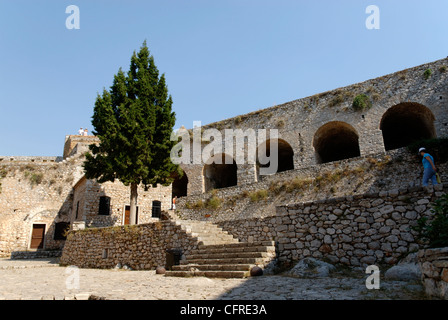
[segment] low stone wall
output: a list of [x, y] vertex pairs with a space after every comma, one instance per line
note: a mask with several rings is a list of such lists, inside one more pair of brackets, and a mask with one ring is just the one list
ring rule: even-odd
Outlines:
[[43, 259], [59, 257], [62, 255], [62, 250], [58, 250], [44, 251], [36, 250], [38, 251], [22, 251], [12, 252], [10, 256], [10, 259]]
[[270, 217], [222, 221], [218, 225], [241, 241], [277, 241], [280, 263], [290, 263], [309, 256], [326, 259], [334, 263], [341, 263], [353, 266], [387, 263], [394, 264], [405, 254], [416, 251], [421, 248], [415, 237], [417, 233], [410, 228], [416, 225], [419, 218], [423, 216], [432, 216], [431, 203], [448, 190], [448, 185], [439, 185], [425, 188], [418, 187], [352, 196], [348, 196], [324, 200], [279, 206], [275, 215]]
[[64, 265], [73, 265], [84, 268], [114, 268], [117, 264], [126, 265], [135, 270], [144, 270], [153, 269], [159, 266], [165, 266], [167, 261], [167, 250], [176, 249], [181, 249], [185, 255], [190, 251], [197, 248], [197, 240], [191, 237], [179, 226], [170, 221], [166, 220], [147, 224], [127, 226], [122, 226], [103, 228], [88, 228], [83, 230], [71, 231], [68, 236], [63, 252], [60, 263]]
[[422, 280], [427, 295], [448, 300], [448, 247], [443, 248], [439, 248], [420, 250], [418, 254], [418, 259], [422, 272]]

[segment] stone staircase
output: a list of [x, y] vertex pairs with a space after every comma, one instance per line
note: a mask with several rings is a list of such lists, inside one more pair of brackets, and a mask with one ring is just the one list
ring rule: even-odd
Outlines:
[[170, 211], [165, 213], [167, 219], [169, 219], [179, 226], [192, 237], [197, 239], [198, 243], [198, 249], [194, 250], [183, 256], [180, 265], [173, 265], [172, 270], [166, 271], [165, 276], [182, 277], [186, 277], [201, 276], [213, 278], [243, 278], [249, 276], [252, 267], [257, 266], [263, 269], [271, 267], [276, 257], [275, 242], [244, 243], [235, 238], [221, 228], [211, 222], [187, 220], [180, 219], [174, 212]]
[[216, 225], [209, 222], [204, 221], [182, 220], [178, 219], [174, 220], [175, 224], [180, 226], [182, 230], [186, 231], [192, 237], [197, 239], [199, 245], [218, 245], [223, 244], [238, 243], [239, 241], [231, 235], [224, 231]]
[[197, 250], [193, 250], [180, 261], [180, 265], [174, 266], [172, 271], [166, 271], [166, 276], [188, 277], [197, 276], [201, 276], [213, 278], [242, 278], [250, 276], [251, 267], [258, 266], [263, 269], [267, 268], [272, 264], [276, 257], [275, 246], [275, 242], [267, 241], [268, 242], [252, 243], [235, 242], [218, 244], [205, 244], [199, 245]]

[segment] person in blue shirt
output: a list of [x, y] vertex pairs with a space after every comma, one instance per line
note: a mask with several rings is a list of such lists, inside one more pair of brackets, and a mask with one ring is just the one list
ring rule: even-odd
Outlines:
[[437, 180], [436, 175], [437, 169], [434, 163], [434, 160], [432, 156], [428, 153], [427, 152], [425, 148], [420, 148], [419, 150], [419, 154], [423, 157], [422, 161], [424, 169], [423, 179], [422, 184], [424, 186], [428, 186], [428, 181], [431, 180], [432, 184], [435, 185], [437, 184]]

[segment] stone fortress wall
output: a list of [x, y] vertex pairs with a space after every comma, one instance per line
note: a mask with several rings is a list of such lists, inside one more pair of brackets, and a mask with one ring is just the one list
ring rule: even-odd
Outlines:
[[[269, 147], [271, 143], [278, 143], [281, 170], [297, 169], [348, 158], [364, 157], [406, 146], [412, 139], [420, 138], [448, 137], [448, 58], [447, 58], [360, 83], [322, 93], [203, 126], [202, 129], [213, 128], [220, 130], [223, 134], [223, 146], [226, 139], [224, 129], [258, 130], [263, 129], [278, 129], [278, 140], [261, 139], [257, 141], [257, 149]], [[208, 167], [203, 161], [199, 164], [184, 164], [182, 166], [188, 178], [187, 195], [196, 195], [211, 190], [217, 186], [220, 177], [236, 172], [236, 178], [226, 186], [251, 184], [260, 180], [256, 164], [239, 164], [234, 166], [233, 171], [220, 172], [220, 168]], [[354, 99], [361, 94], [367, 95], [372, 106], [363, 110], [355, 110], [353, 106]], [[225, 154], [235, 157], [235, 151], [229, 152]], [[248, 150], [246, 142], [244, 153], [247, 157]], [[202, 142], [202, 150], [208, 142]], [[430, 76], [426, 70], [431, 70]]]

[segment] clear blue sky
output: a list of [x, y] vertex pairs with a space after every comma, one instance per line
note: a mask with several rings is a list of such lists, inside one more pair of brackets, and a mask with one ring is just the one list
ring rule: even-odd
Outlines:
[[[121, 66], [127, 72], [132, 52], [139, 49], [145, 39], [160, 71], [165, 74], [177, 117], [176, 127], [183, 125], [190, 128], [196, 119], [205, 124], [297, 99], [440, 59], [448, 56], [448, 0], [370, 0], [310, 1], [288, 0], [168, 0], [161, 1], [49, 0], [36, 1], [0, 0], [0, 155], [20, 155], [51, 156], [62, 155], [65, 134], [75, 134], [80, 126], [92, 130], [91, 118], [97, 93], [110, 86], [114, 75]], [[380, 30], [369, 30], [365, 27], [366, 7], [372, 4], [380, 8]], [[65, 8], [73, 4], [80, 8], [80, 30], [67, 30]]]

